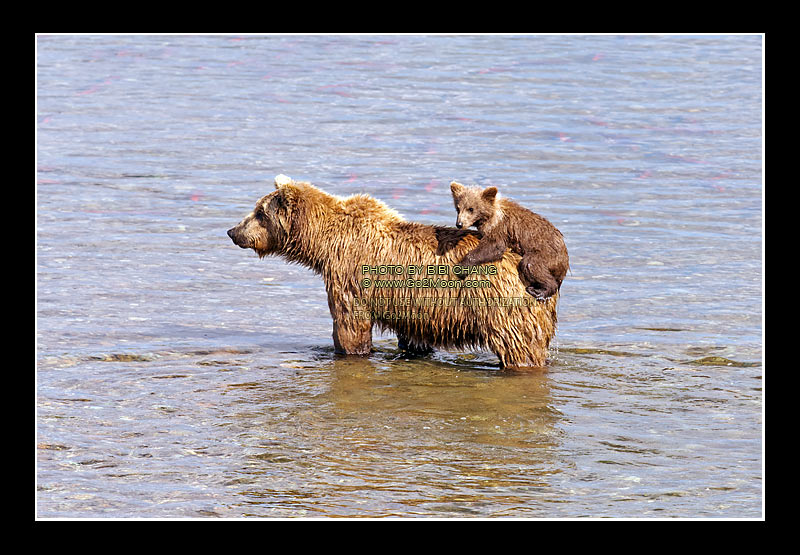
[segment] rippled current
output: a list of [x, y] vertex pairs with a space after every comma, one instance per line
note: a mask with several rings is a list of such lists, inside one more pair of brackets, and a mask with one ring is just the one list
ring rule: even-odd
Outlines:
[[[37, 37], [36, 334], [36, 516], [47, 517], [763, 517], [763, 194], [762, 164], [763, 40], [762, 36], [232, 36], [41, 35]], [[392, 334], [375, 335], [375, 352], [367, 358], [335, 356], [324, 286], [310, 270], [234, 247], [225, 232], [246, 214], [280, 172], [335, 194], [370, 193], [417, 222], [454, 225], [449, 181], [493, 186], [551, 220], [565, 235], [572, 267], [561, 289], [558, 333], [547, 372], [500, 372], [493, 354], [446, 352], [409, 360]]]

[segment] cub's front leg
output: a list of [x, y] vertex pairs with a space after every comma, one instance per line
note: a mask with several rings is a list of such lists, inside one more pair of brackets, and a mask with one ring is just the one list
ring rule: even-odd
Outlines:
[[[497, 261], [501, 260], [507, 248], [505, 242], [499, 239], [493, 239], [485, 237], [479, 242], [477, 247], [463, 257], [460, 263], [461, 266], [475, 266]], [[467, 276], [464, 274], [459, 274], [460, 279]]]

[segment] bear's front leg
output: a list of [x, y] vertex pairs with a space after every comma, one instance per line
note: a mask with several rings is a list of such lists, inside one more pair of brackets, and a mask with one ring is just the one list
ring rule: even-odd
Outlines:
[[477, 247], [463, 257], [460, 263], [462, 265], [473, 266], [501, 260], [504, 253], [507, 247], [504, 241], [500, 240], [494, 240], [484, 237], [479, 243]]
[[430, 345], [410, 339], [404, 334], [398, 331], [396, 333], [398, 341], [398, 347], [402, 350], [414, 355], [425, 355], [430, 354], [435, 351]]
[[353, 310], [353, 298], [346, 294], [342, 294], [331, 290], [328, 294], [328, 303], [330, 312], [333, 319], [333, 339], [336, 353], [364, 355], [369, 354], [372, 348], [372, 321], [367, 314], [362, 313]]
[[[505, 241], [484, 237], [479, 243], [477, 247], [463, 257], [460, 263], [461, 266], [476, 266], [501, 260], [507, 248]], [[463, 273], [458, 276], [463, 279], [467, 275]]]
[[371, 353], [372, 345], [372, 324], [371, 320], [361, 320], [353, 318], [342, 318], [340, 319], [334, 319], [333, 328], [333, 339], [336, 353], [345, 354], [366, 355]]

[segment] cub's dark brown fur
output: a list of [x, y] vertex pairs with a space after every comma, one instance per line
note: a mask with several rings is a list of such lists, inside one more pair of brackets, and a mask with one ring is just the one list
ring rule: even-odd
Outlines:
[[476, 227], [483, 235], [479, 245], [461, 260], [462, 265], [472, 266], [500, 260], [507, 248], [522, 256], [518, 269], [519, 277], [526, 286], [526, 291], [539, 300], [548, 299], [558, 291], [569, 267], [569, 258], [562, 234], [545, 218], [506, 198], [497, 198], [497, 188], [466, 187], [454, 181], [451, 186], [457, 217], [456, 227], [461, 228]]

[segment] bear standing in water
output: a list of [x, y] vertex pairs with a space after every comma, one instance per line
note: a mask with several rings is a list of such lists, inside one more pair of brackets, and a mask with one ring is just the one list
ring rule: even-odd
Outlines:
[[506, 198], [497, 198], [497, 187], [480, 188], [468, 187], [454, 181], [450, 185], [457, 214], [456, 227], [460, 229], [474, 226], [483, 234], [479, 244], [460, 261], [461, 266], [481, 265], [501, 259], [507, 248], [523, 257], [518, 266], [519, 277], [526, 286], [526, 291], [538, 300], [546, 300], [558, 291], [569, 267], [568, 253], [561, 232], [543, 217]]
[[[497, 298], [517, 298], [525, 293], [523, 283], [518, 278], [519, 256], [508, 251], [496, 262], [497, 276], [486, 288], [439, 287], [434, 291], [416, 287], [367, 287], [362, 280], [365, 268], [381, 266], [452, 266], [480, 244], [479, 232], [410, 222], [380, 201], [362, 193], [343, 198], [329, 194], [309, 184], [280, 175], [274, 179], [275, 190], [261, 198], [239, 224], [228, 230], [227, 235], [240, 248], [253, 250], [260, 257], [275, 255], [311, 269], [322, 277], [333, 322], [333, 340], [336, 353], [367, 355], [372, 351], [372, 330], [396, 332], [401, 349], [422, 353], [435, 348], [454, 349], [485, 349], [496, 353], [503, 368], [514, 369], [541, 368], [546, 366], [549, 345], [556, 332], [557, 316], [557, 295], [545, 302], [526, 303], [503, 310], [476, 310], [474, 306], [490, 306]], [[254, 313], [262, 312], [254, 299]]]

